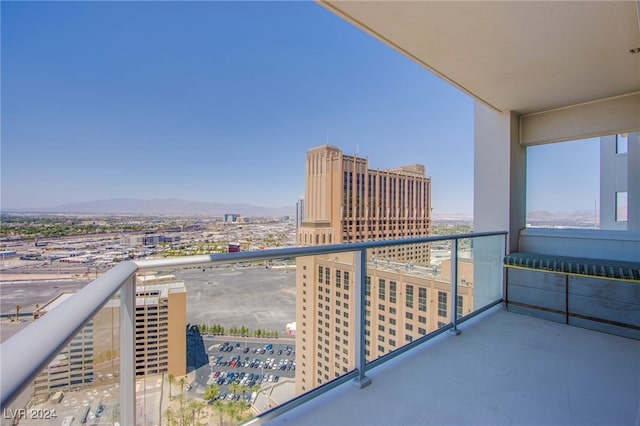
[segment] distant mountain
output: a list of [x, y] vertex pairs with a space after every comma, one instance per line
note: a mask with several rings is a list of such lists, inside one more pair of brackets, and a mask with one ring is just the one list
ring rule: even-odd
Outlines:
[[560, 224], [562, 223], [567, 224], [591, 224], [599, 221], [599, 215], [598, 218], [593, 210], [589, 211], [561, 212], [551, 212], [539, 210], [537, 211], [531, 211], [527, 212], [527, 222], [532, 223], [550, 223], [554, 222]]
[[[244, 217], [268, 217], [295, 216], [295, 207], [268, 208], [246, 204], [201, 202], [178, 199], [153, 199], [149, 200], [139, 199], [110, 199], [62, 204], [54, 207], [29, 209], [28, 212], [44, 213], [107, 214], [163, 215], [198, 215], [221, 216], [227, 213], [239, 214]], [[27, 209], [19, 209], [24, 213]]]

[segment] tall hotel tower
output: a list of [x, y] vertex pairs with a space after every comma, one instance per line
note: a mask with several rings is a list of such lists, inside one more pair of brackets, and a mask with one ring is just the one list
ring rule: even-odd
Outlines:
[[[431, 229], [430, 202], [431, 180], [425, 176], [425, 169], [423, 165], [404, 166], [397, 169], [382, 170], [369, 170], [368, 159], [345, 155], [338, 147], [323, 145], [307, 152], [304, 221], [298, 232], [298, 245], [313, 245], [387, 239], [428, 235]], [[379, 256], [423, 263], [429, 261], [429, 252], [426, 246], [421, 250], [413, 250], [410, 254], [392, 249], [376, 254]]]
[[[431, 231], [431, 179], [426, 177], [424, 165], [414, 165], [386, 170], [370, 170], [366, 158], [345, 155], [337, 147], [326, 145], [308, 150], [306, 161], [305, 216], [297, 235], [298, 244], [304, 246], [424, 236]], [[365, 305], [366, 343], [365, 352], [368, 359], [375, 359], [446, 323], [450, 289], [448, 273], [450, 266], [444, 262], [439, 270], [431, 266], [428, 244], [368, 250]], [[336, 253], [331, 255], [301, 257], [297, 258], [296, 285], [297, 308], [296, 353], [296, 393], [303, 393], [353, 369], [355, 331], [354, 274], [354, 253]], [[465, 281], [466, 287], [460, 290], [457, 302], [461, 312], [469, 312], [471, 281]], [[462, 276], [473, 277], [464, 264], [458, 267]]]

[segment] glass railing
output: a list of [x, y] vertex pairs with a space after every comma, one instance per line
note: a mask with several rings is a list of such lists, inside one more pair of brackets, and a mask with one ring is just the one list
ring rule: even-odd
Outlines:
[[[22, 418], [20, 425], [35, 421], [32, 416], [55, 412], [57, 423], [67, 421], [109, 424], [148, 424], [241, 423], [257, 416], [258, 421], [269, 419], [351, 379], [363, 387], [369, 383], [365, 371], [446, 330], [456, 332], [458, 323], [501, 300], [505, 232], [497, 232], [259, 251], [126, 262], [116, 266], [2, 345], [2, 406], [5, 417]], [[43, 370], [50, 377], [45, 383]]]

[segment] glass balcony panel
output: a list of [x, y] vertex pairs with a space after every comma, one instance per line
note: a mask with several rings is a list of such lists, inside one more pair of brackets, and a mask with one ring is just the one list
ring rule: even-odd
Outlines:
[[[237, 424], [293, 398], [305, 387], [305, 391], [316, 386], [315, 380], [297, 376], [297, 359], [310, 366], [312, 361], [298, 356], [296, 349], [296, 297], [304, 298], [309, 307], [308, 318], [301, 318], [300, 328], [314, 336], [306, 345], [314, 354], [321, 353], [323, 363], [329, 337], [317, 332], [316, 326], [312, 325], [311, 308], [317, 306], [311, 286], [317, 284], [307, 277], [307, 294], [296, 294], [296, 259], [291, 258], [268, 261], [244, 262], [139, 273], [136, 281], [137, 291], [136, 311], [151, 312], [150, 307], [157, 306], [160, 314], [168, 317], [167, 326], [158, 325], [153, 334], [142, 328], [136, 334], [145, 336], [146, 345], [135, 357], [140, 361], [136, 367], [137, 420], [145, 424], [219, 423], [221, 416], [225, 423]], [[335, 378], [327, 373], [323, 367], [321, 378], [327, 381]], [[331, 299], [333, 295], [323, 291], [322, 296]], [[147, 349], [151, 346], [159, 348], [152, 353]], [[317, 349], [318, 342], [323, 349]]]
[[[462, 316], [465, 316], [498, 300], [502, 297], [503, 272], [502, 263], [505, 251], [505, 235], [495, 235], [459, 240], [458, 249], [457, 275], [458, 296], [463, 298], [455, 302], [462, 307]], [[460, 309], [457, 313], [460, 317]]]
[[[4, 421], [19, 421], [19, 425], [59, 424], [72, 416], [78, 424], [102, 422], [109, 424], [119, 421], [119, 373], [120, 369], [119, 328], [119, 298], [112, 298], [97, 314], [93, 316], [71, 340], [38, 375], [35, 379], [12, 404], [4, 409]], [[62, 293], [50, 302], [35, 310], [33, 316], [29, 321], [46, 321], [48, 312], [54, 309], [64, 309], [64, 300], [73, 294]]]

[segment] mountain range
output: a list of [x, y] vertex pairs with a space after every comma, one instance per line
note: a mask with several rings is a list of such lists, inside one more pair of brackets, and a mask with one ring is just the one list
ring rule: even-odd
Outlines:
[[113, 199], [68, 203], [56, 206], [43, 208], [21, 209], [10, 210], [14, 212], [50, 213], [87, 214], [112, 214], [135, 215], [195, 215], [222, 216], [227, 213], [231, 213], [246, 217], [272, 217], [291, 216], [295, 215], [295, 207], [286, 207], [272, 208], [240, 203], [226, 203], [191, 201], [171, 198], [173, 199]]

